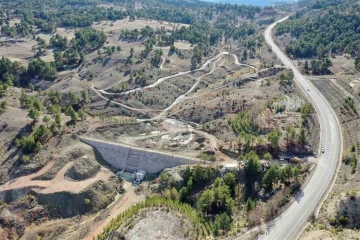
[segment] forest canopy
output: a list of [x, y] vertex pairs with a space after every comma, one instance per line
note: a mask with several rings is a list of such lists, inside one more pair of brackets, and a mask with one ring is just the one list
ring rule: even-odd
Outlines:
[[297, 40], [292, 40], [286, 47], [286, 52], [291, 55], [297, 58], [306, 58], [315, 57], [322, 58], [330, 53], [335, 54], [345, 53], [353, 56], [360, 52], [360, 23], [358, 18], [358, 14], [360, 10], [360, 6], [352, 0], [346, 1], [346, 4], [338, 4], [345, 1], [331, 0], [332, 1], [316, 1], [312, 6], [307, 9], [299, 11], [295, 14], [287, 21], [278, 24], [276, 28], [276, 35], [280, 36], [286, 33], [290, 33]]

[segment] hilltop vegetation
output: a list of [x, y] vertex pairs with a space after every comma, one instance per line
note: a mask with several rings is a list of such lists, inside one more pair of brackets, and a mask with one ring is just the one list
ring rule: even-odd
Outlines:
[[[298, 11], [286, 21], [277, 25], [275, 35], [282, 36], [289, 33], [293, 39], [285, 45], [285, 49], [288, 54], [294, 58], [298, 59], [305, 58], [316, 58], [320, 61], [313, 61], [307, 64], [305, 71], [307, 72], [311, 69], [312, 73], [317, 74], [329, 74], [328, 68], [332, 66], [329, 57], [344, 54], [353, 58], [360, 54], [359, 50], [360, 42], [360, 24], [358, 20], [358, 15], [360, 11], [360, 6], [357, 1], [351, 0], [342, 1], [338, 0], [332, 0], [328, 1], [315, 1], [309, 4], [307, 8]], [[358, 64], [354, 67], [358, 69]]]
[[[297, 38], [297, 40], [289, 44], [286, 48], [287, 53], [300, 58], [312, 57], [315, 56], [322, 59], [328, 52], [336, 54], [343, 52], [354, 56], [358, 51], [360, 42], [359, 23], [357, 18], [360, 7], [357, 3], [352, 4], [349, 6], [343, 5], [334, 7], [333, 5], [328, 4], [321, 5], [314, 3], [310, 10], [303, 10], [298, 12], [286, 22], [278, 25], [276, 29], [276, 34], [281, 35], [288, 32], [293, 36]], [[313, 12], [314, 16], [309, 13]]]

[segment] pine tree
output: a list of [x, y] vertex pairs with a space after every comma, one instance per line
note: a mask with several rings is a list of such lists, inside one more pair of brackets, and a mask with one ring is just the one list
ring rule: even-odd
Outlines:
[[44, 116], [42, 120], [46, 125], [48, 128], [48, 125], [51, 119], [50, 120], [50, 116], [49, 118], [46, 114], [46, 116]]
[[72, 107], [73, 106], [69, 106], [67, 109], [67, 111], [66, 111], [69, 116], [70, 116], [72, 121], [77, 121], [78, 119], [78, 115]]
[[59, 127], [61, 125], [62, 117], [61, 119], [61, 115], [58, 111], [58, 114], [57, 112], [55, 118], [55, 122]]
[[32, 107], [31, 107], [29, 111], [28, 116], [34, 120], [35, 121], [37, 121], [40, 116], [40, 112], [39, 111]]
[[243, 53], [242, 61], [247, 61], [248, 57], [248, 54], [246, 48]]
[[304, 69], [305, 73], [309, 73], [310, 69], [308, 60], [306, 60], [304, 65]]
[[78, 115], [80, 119], [84, 121], [85, 119], [86, 121], [86, 115], [87, 117], [86, 112], [82, 109], [81, 108], [78, 112]]
[[355, 63], [354, 61], [356, 71], [360, 71], [360, 54], [356, 54], [358, 55], [355, 57]]

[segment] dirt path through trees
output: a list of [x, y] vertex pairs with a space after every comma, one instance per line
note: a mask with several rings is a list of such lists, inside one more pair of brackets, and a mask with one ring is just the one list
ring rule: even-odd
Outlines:
[[146, 199], [144, 195], [136, 195], [134, 191], [133, 187], [130, 182], [126, 182], [124, 185], [126, 192], [121, 198], [116, 201], [113, 205], [109, 206], [109, 215], [103, 220], [97, 223], [96, 224], [97, 227], [91, 230], [84, 239], [85, 240], [93, 240], [96, 236], [102, 232], [104, 228], [113, 218], [117, 217], [117, 215], [125, 211], [135, 204]]

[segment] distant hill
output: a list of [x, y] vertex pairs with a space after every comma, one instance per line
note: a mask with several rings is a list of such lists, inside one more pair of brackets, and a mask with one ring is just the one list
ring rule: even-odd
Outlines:
[[[215, 2], [229, 3], [234, 4], [241, 4], [252, 5], [265, 6], [278, 2], [285, 1], [289, 1], [287, 0], [208, 0], [206, 1]], [[295, 0], [290, 0], [293, 1], [297, 1]]]

